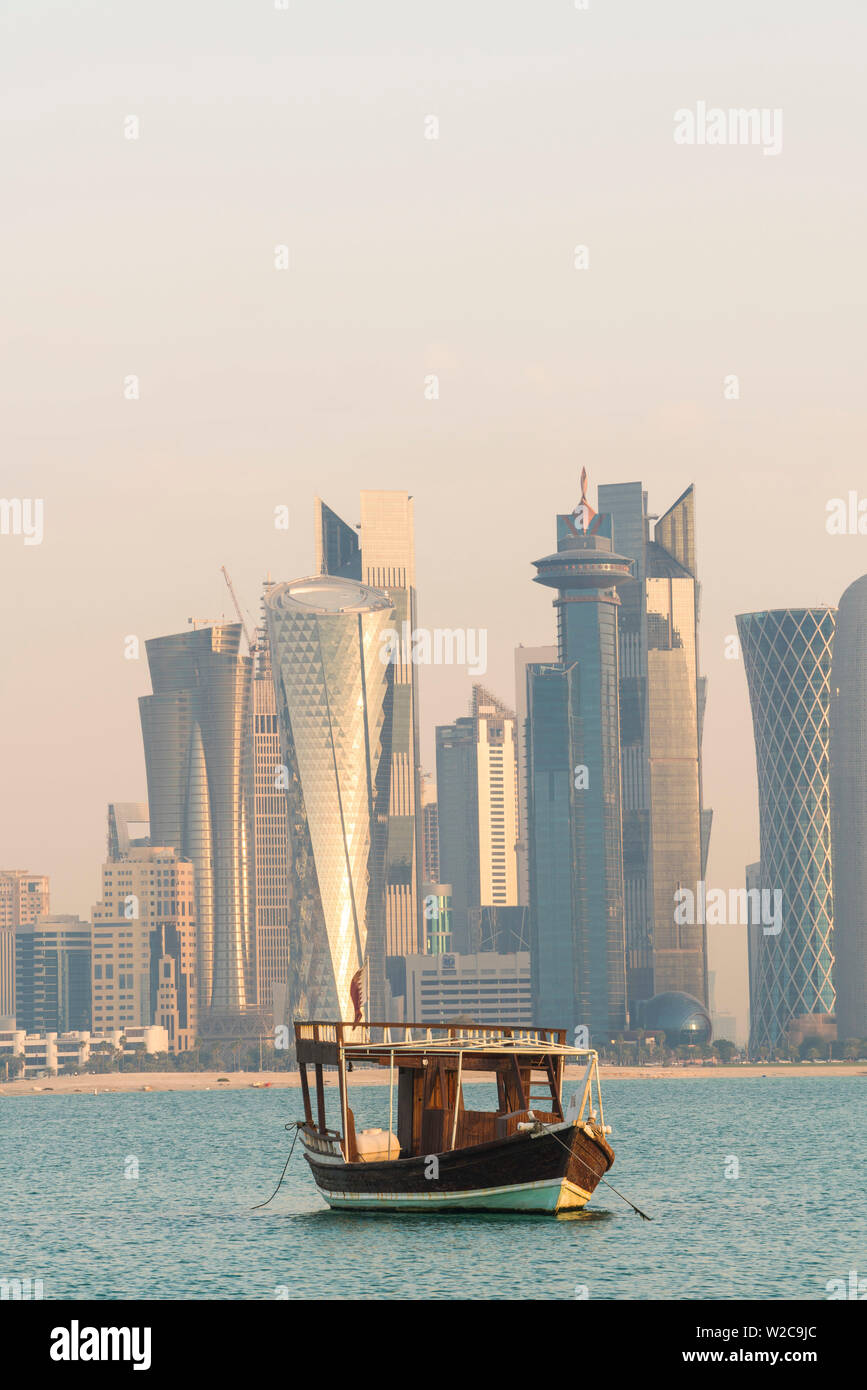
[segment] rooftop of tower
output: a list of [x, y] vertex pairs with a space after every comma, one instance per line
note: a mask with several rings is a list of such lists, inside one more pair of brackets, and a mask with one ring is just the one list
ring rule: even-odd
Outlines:
[[558, 551], [533, 562], [538, 572], [533, 581], [562, 590], [584, 588], [609, 589], [635, 576], [632, 560], [615, 552], [611, 536], [611, 518], [606, 514], [596, 513], [587, 499], [588, 471], [583, 467], [581, 475], [581, 498], [571, 514], [558, 516]]
[[266, 607], [276, 611], [294, 608], [313, 614], [340, 614], [390, 609], [393, 605], [388, 595], [383, 591], [349, 578], [326, 574], [319, 574], [274, 585], [267, 593], [264, 600]]
[[470, 717], [476, 717], [483, 712], [492, 712], [498, 715], [509, 718], [515, 718], [515, 712], [487, 688], [478, 683], [473, 683], [472, 692], [470, 703]]

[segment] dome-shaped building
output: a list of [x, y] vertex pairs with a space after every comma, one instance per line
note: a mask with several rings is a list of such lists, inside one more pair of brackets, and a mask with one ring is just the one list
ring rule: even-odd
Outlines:
[[699, 1045], [709, 1044], [712, 1039], [712, 1025], [709, 1013], [699, 1000], [684, 992], [662, 992], [643, 1003], [641, 1025], [645, 1031], [661, 1030], [665, 1032], [667, 1042], [670, 1047], [694, 1044]]

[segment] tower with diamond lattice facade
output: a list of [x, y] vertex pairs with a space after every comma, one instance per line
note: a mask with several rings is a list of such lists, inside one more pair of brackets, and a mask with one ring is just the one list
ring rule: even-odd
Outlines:
[[381, 1017], [384, 1004], [386, 937], [385, 857], [388, 822], [393, 673], [383, 639], [394, 627], [394, 608], [388, 594], [347, 577], [323, 575], [271, 586], [264, 598], [286, 782], [288, 824], [293, 853], [293, 877], [289, 923], [289, 991], [287, 1019], [353, 1018], [350, 985], [358, 968], [369, 965], [369, 1017]]
[[750, 1051], [785, 1044], [791, 1025], [808, 1026], [810, 1017], [828, 1016], [834, 1012], [831, 829], [829, 797], [830, 678], [836, 611], [828, 607], [779, 609], [736, 616], [746, 671], [756, 743], [760, 820], [761, 890], [782, 893], [782, 925], [778, 934], [764, 927], [759, 945], [754, 992], [751, 998]]

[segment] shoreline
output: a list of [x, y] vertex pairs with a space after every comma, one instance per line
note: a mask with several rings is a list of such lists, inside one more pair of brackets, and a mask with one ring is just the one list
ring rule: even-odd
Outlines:
[[[0, 1083], [0, 1099], [23, 1095], [116, 1094], [137, 1093], [223, 1091], [258, 1089], [290, 1090], [301, 1089], [299, 1072], [211, 1072], [127, 1072], [21, 1079]], [[599, 1066], [602, 1082], [621, 1080], [676, 1080], [691, 1081], [708, 1078], [748, 1080], [813, 1077], [867, 1077], [867, 1064], [851, 1062], [825, 1063], [724, 1065], [710, 1066]], [[349, 1086], [389, 1084], [389, 1070], [358, 1069], [348, 1075]], [[583, 1074], [583, 1067], [565, 1067], [565, 1081], [578, 1081]], [[325, 1085], [337, 1088], [336, 1072], [325, 1072]], [[481, 1073], [474, 1080], [489, 1080], [494, 1075]]]

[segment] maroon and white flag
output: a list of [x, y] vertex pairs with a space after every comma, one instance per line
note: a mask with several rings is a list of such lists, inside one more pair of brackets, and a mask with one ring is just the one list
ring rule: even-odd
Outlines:
[[365, 1000], [364, 978], [366, 967], [366, 962], [355, 972], [350, 985], [350, 1000], [354, 1009], [353, 1027], [359, 1025], [363, 1020], [363, 1008]]
[[598, 514], [591, 506], [587, 497], [588, 476], [586, 466], [581, 473], [581, 483], [582, 493], [581, 500], [573, 514], [575, 518], [576, 526], [581, 528], [585, 534], [589, 531]]

